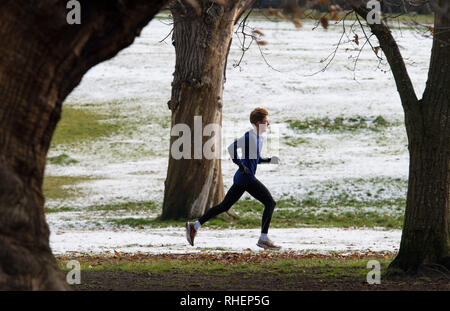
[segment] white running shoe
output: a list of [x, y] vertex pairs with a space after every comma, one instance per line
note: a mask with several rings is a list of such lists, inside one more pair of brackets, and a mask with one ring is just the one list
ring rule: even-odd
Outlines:
[[186, 222], [186, 235], [187, 241], [191, 244], [189, 245], [194, 246], [194, 239], [196, 235], [197, 231], [196, 229], [195, 231], [195, 225], [194, 223]]
[[257, 244], [256, 245], [262, 248], [272, 250], [280, 250], [282, 247], [273, 243], [268, 237], [267, 240], [268, 241], [264, 241], [260, 239], [259, 239]]

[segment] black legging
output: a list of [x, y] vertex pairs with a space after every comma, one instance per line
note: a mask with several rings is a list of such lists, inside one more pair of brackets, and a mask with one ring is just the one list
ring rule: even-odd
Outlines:
[[273, 199], [268, 189], [258, 180], [257, 180], [246, 186], [233, 184], [227, 193], [223, 201], [219, 204], [211, 208], [201, 217], [199, 219], [200, 224], [204, 224], [205, 222], [221, 213], [228, 211], [234, 203], [238, 201], [245, 191], [246, 191], [255, 198], [259, 201], [264, 204], [265, 207], [263, 212], [262, 221], [262, 228], [261, 233], [267, 234], [268, 230], [276, 203]]

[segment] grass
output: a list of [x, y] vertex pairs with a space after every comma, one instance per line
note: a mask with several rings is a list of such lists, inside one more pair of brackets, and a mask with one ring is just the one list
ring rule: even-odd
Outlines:
[[[370, 228], [381, 227], [392, 229], [400, 229], [403, 224], [403, 207], [406, 201], [401, 198], [393, 200], [382, 199], [378, 200], [358, 200], [345, 196], [336, 196], [324, 202], [315, 198], [310, 197], [300, 201], [290, 198], [277, 201], [277, 205], [272, 217], [271, 228], [312, 227], [366, 227]], [[239, 216], [236, 220], [219, 216], [208, 221], [208, 228], [223, 229], [228, 228], [251, 229], [259, 228], [264, 207], [261, 203], [255, 200], [239, 200], [233, 207], [234, 212]], [[111, 218], [107, 221], [119, 227], [126, 226], [137, 228], [151, 227], [152, 228], [179, 227], [184, 225], [185, 220], [163, 220], [159, 217], [129, 217], [127, 218]], [[385, 208], [387, 207], [394, 211], [388, 215], [382, 212], [373, 211], [369, 209]], [[345, 210], [336, 208], [345, 206]], [[156, 204], [154, 211], [158, 210]]]
[[108, 116], [87, 110], [65, 107], [63, 110], [61, 119], [58, 124], [52, 139], [52, 147], [61, 144], [72, 144], [90, 140], [94, 140], [117, 133], [120, 129], [122, 122], [108, 122]]
[[340, 133], [345, 132], [352, 132], [364, 130], [379, 132], [390, 126], [397, 125], [396, 123], [392, 124], [385, 120], [381, 115], [373, 118], [358, 116], [347, 118], [339, 117], [332, 119], [328, 117], [299, 120], [286, 120], [290, 128], [299, 131], [304, 131], [308, 132], [315, 131], [338, 132]]
[[[135, 258], [131, 257], [129, 258], [125, 257], [113, 258], [93, 258], [89, 257], [76, 259], [80, 261], [80, 266], [81, 270], [100, 271], [116, 271], [139, 272], [151, 271], [156, 274], [176, 270], [180, 273], [193, 272], [217, 272], [224, 274], [238, 272], [242, 273], [249, 272], [261, 273], [265, 272], [272, 273], [296, 273], [295, 269], [315, 268], [324, 269], [321, 274], [316, 275], [316, 277], [330, 277], [334, 276], [338, 277], [345, 274], [348, 268], [356, 268], [361, 271], [357, 271], [353, 276], [366, 277], [367, 271], [366, 265], [368, 260], [355, 259], [353, 258], [348, 259], [337, 257], [325, 256], [325, 258], [307, 258], [293, 259], [275, 258], [259, 262], [253, 262], [251, 266], [246, 262], [237, 262], [233, 261], [230, 263], [218, 260], [214, 260], [208, 256], [203, 259], [177, 260], [178, 259], [156, 259], [151, 257]], [[386, 268], [392, 259], [389, 255], [377, 258], [382, 268]], [[68, 271], [65, 260], [58, 260], [60, 270]], [[332, 268], [333, 272], [328, 271]]]
[[302, 144], [306, 144], [310, 142], [310, 140], [309, 139], [301, 138], [302, 137], [297, 138], [287, 135], [283, 137], [283, 143], [289, 146], [296, 147]]
[[72, 188], [80, 183], [95, 180], [91, 177], [81, 176], [71, 177], [73, 176], [45, 176], [43, 184], [43, 192], [44, 196], [48, 199], [69, 199], [74, 197], [77, 195], [77, 191]]
[[[382, 272], [386, 271], [388, 266], [392, 259], [392, 255], [388, 255], [364, 259], [350, 257], [346, 258], [338, 255], [324, 256], [317, 256], [299, 255], [292, 258], [286, 257], [282, 254], [271, 257], [264, 257], [268, 254], [245, 253], [245, 254], [231, 255], [230, 260], [224, 259], [218, 255], [197, 256], [199, 258], [164, 258], [140, 256], [100, 257], [77, 257], [82, 271], [105, 271], [143, 273], [150, 273], [154, 275], [162, 275], [166, 273], [183, 274], [197, 274], [224, 277], [237, 274], [244, 278], [248, 278], [252, 275], [276, 275], [285, 277], [301, 275], [314, 279], [326, 279], [331, 282], [337, 282], [349, 279], [360, 282], [365, 282], [368, 271], [367, 263], [370, 259], [379, 261]], [[66, 266], [68, 258], [57, 258], [60, 269], [64, 271], [71, 270]], [[260, 255], [264, 259], [257, 259]]]
[[[90, 206], [86, 208], [82, 208], [83, 212], [94, 212], [96, 211], [113, 212], [119, 211], [124, 212], [129, 212], [150, 211], [154, 212], [158, 210], [158, 205], [153, 201], [145, 201], [143, 202], [132, 202], [112, 204], [98, 205]], [[46, 213], [54, 213], [72, 211], [79, 211], [80, 209], [63, 206], [64, 207], [52, 208], [46, 208]]]
[[60, 165], [68, 165], [80, 162], [70, 157], [70, 156], [64, 153], [60, 155], [52, 157], [47, 157], [47, 162], [51, 164]]
[[[71, 286], [76, 290], [227, 290], [419, 290], [448, 290], [448, 280], [442, 275], [427, 276], [389, 275], [388, 266], [396, 254], [391, 252], [346, 253], [314, 254], [310, 253], [276, 252], [263, 251], [259, 252], [239, 252], [180, 254], [138, 254], [115, 253], [114, 257], [107, 255], [96, 255], [80, 254], [75, 257], [66, 255], [56, 257], [60, 269], [68, 273], [73, 267], [66, 264], [71, 260], [78, 260], [81, 270], [81, 284]], [[374, 267], [367, 264], [373, 260], [377, 260], [380, 270], [380, 284], [367, 284]]]

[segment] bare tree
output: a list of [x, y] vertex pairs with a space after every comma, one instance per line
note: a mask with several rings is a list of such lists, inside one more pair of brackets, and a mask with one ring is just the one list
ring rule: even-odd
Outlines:
[[[421, 99], [416, 95], [403, 58], [399, 48], [386, 21], [382, 18], [379, 24], [368, 19], [372, 11], [364, 0], [348, 0], [347, 3], [356, 14], [356, 24], [361, 27], [365, 38], [355, 38], [355, 40], [363, 40], [370, 45], [376, 56], [380, 58], [379, 49], [383, 52], [392, 71], [400, 97], [404, 112], [410, 158], [408, 188], [404, 223], [399, 253], [390, 265], [390, 272], [398, 269], [410, 273], [416, 273], [420, 268], [433, 266], [450, 269], [450, 3], [445, 0], [420, 0], [408, 1], [414, 5], [429, 4], [434, 12], [434, 27], [429, 28], [433, 35], [433, 43], [426, 87]], [[373, 34], [378, 40], [379, 46], [374, 46], [370, 41]], [[385, 1], [379, 1], [383, 5]]]
[[[212, 123], [222, 125], [222, 100], [226, 66], [228, 54], [230, 48], [234, 26], [244, 12], [253, 4], [255, 0], [228, 0], [224, 1], [194, 0], [175, 0], [170, 2], [170, 9], [173, 15], [174, 24], [172, 41], [176, 52], [176, 60], [171, 99], [167, 104], [172, 113], [172, 127], [177, 124], [184, 123], [194, 130], [194, 116], [202, 116], [203, 125]], [[224, 194], [220, 157], [209, 159], [196, 157], [192, 149], [190, 159], [175, 159], [170, 152], [165, 188], [162, 219], [192, 218], [201, 216], [207, 208], [222, 201]], [[178, 137], [172, 135], [170, 142], [171, 147]], [[210, 137], [206, 136], [202, 138], [202, 145]], [[194, 135], [192, 135], [191, 146], [194, 146]]]
[[[430, 0], [435, 14], [433, 42], [427, 84], [421, 99], [417, 97], [398, 46], [389, 29], [385, 23], [377, 24], [369, 24], [371, 30], [376, 36], [392, 70], [405, 114], [405, 123], [408, 139], [410, 158], [408, 190], [405, 217], [400, 248], [397, 256], [389, 268], [397, 268], [409, 272], [415, 272], [423, 265], [440, 265], [450, 268], [450, 8], [447, 1], [441, 0]], [[368, 11], [362, 4], [355, 4], [354, 8], [358, 15], [366, 20]]]
[[49, 246], [49, 228], [45, 220], [42, 187], [47, 153], [54, 130], [61, 114], [62, 103], [67, 96], [79, 83], [84, 74], [93, 66], [114, 56], [119, 51], [128, 46], [166, 2], [158, 0], [109, 0], [95, 1], [81, 0], [81, 24], [69, 25], [67, 21], [67, 1], [59, 0], [5, 0], [0, 2], [0, 289], [51, 290], [64, 290], [68, 287]]

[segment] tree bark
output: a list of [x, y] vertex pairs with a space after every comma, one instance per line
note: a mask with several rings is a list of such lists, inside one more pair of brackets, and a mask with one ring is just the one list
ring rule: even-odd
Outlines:
[[[190, 158], [175, 159], [170, 151], [164, 198], [162, 219], [187, 219], [199, 217], [209, 208], [223, 200], [224, 195], [220, 156], [213, 159], [206, 159], [203, 155], [199, 158], [194, 155], [194, 116], [202, 116], [203, 126], [213, 123], [222, 126], [222, 100], [227, 57], [232, 38], [233, 28], [238, 19], [246, 9], [252, 5], [254, 0], [211, 2], [204, 0], [196, 1], [198, 7], [191, 5], [192, 1], [170, 1], [170, 7], [174, 19], [173, 42], [176, 53], [176, 63], [172, 88], [172, 95], [168, 105], [172, 113], [172, 128], [178, 124], [183, 123], [188, 125], [192, 133]], [[170, 148], [178, 137], [171, 135]], [[220, 133], [213, 133], [220, 136], [216, 147], [221, 147]], [[211, 137], [205, 136], [202, 140], [202, 144]]]
[[[402, 57], [395, 41], [389, 29], [384, 23], [369, 25], [372, 31], [377, 37], [389, 63], [395, 79], [405, 113], [405, 124], [407, 132], [410, 158], [408, 189], [405, 216], [399, 253], [389, 267], [391, 270], [399, 269], [409, 273], [415, 273], [424, 265], [442, 265], [450, 269], [450, 114], [450, 76], [449, 72], [450, 52], [449, 11], [445, 13], [438, 9], [435, 13], [434, 37], [427, 85], [422, 99], [418, 100], [415, 94]], [[362, 6], [354, 6], [355, 11], [365, 19], [368, 11]]]
[[415, 110], [406, 125], [409, 138], [410, 164], [406, 212], [399, 253], [390, 266], [406, 271], [415, 272], [423, 265], [436, 264], [442, 265], [450, 269], [450, 73], [450, 22], [449, 15], [436, 12], [435, 17], [434, 35], [428, 80], [422, 99], [419, 103], [419, 109]]
[[115, 55], [119, 51], [132, 43], [135, 37], [160, 9], [165, 1], [132, 0], [128, 1], [81, 1], [81, 25], [68, 25], [66, 18], [68, 11], [66, 7], [67, 1], [55, 0], [30, 1], [26, 0], [5, 0], [0, 3], [0, 224], [0, 289], [29, 290], [62, 290], [69, 289], [64, 276], [58, 267], [49, 245], [49, 228], [45, 220], [42, 187], [47, 153], [53, 133], [61, 113], [62, 103], [67, 96], [79, 83], [83, 75], [93, 66]]

